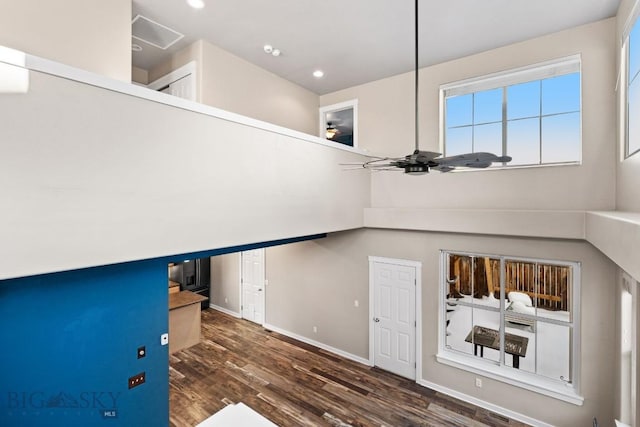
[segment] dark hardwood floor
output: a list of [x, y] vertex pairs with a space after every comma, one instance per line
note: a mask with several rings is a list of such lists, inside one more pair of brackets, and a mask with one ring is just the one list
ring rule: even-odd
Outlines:
[[418, 385], [407, 379], [348, 360], [312, 346], [273, 332], [268, 331], [256, 324], [229, 316], [208, 308], [202, 312], [202, 343], [176, 353], [170, 357], [170, 424], [177, 427], [193, 426], [229, 404], [243, 402], [279, 426], [522, 426], [522, 424]]

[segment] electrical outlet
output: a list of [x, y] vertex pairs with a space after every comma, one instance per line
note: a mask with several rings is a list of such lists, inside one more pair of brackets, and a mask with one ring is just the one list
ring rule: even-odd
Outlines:
[[228, 299], [226, 296], [224, 299], [225, 304], [226, 303], [228, 303]]
[[137, 349], [137, 357], [138, 359], [143, 358], [146, 356], [146, 350], [145, 346], [142, 346]]
[[168, 345], [169, 340], [169, 336], [168, 333], [163, 333], [160, 338], [161, 344], [163, 346]]
[[475, 386], [481, 388], [482, 388], [482, 379], [480, 378], [475, 378]]
[[316, 333], [317, 333], [317, 327], [315, 326], [313, 326], [313, 332]]
[[145, 383], [145, 372], [143, 372], [129, 378], [128, 383], [129, 390], [130, 389], [136, 387], [144, 383]]
[[356, 300], [354, 302], [354, 307], [357, 307], [355, 308], [359, 307], [359, 302], [360, 301]]

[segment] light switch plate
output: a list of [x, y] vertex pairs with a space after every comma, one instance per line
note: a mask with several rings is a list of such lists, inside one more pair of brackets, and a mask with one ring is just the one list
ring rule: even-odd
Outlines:
[[160, 336], [161, 345], [168, 345], [169, 339], [168, 333], [165, 333]]

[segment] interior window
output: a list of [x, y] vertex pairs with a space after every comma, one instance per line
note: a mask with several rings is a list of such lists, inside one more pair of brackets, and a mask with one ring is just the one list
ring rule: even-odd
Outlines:
[[498, 155], [510, 155], [513, 159], [508, 166], [525, 166], [581, 163], [581, 108], [579, 58], [571, 59], [473, 80], [443, 86], [444, 102], [443, 109], [444, 123], [443, 148], [446, 156], [472, 152], [491, 152]]
[[320, 137], [328, 140], [353, 147], [357, 147], [357, 100], [352, 100], [341, 103], [327, 106], [320, 108], [320, 126], [319, 133]]

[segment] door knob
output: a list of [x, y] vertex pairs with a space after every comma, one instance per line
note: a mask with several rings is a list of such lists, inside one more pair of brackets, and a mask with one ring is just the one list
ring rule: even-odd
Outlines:
[[258, 291], [262, 291], [264, 289], [260, 288], [259, 287]]
[[376, 323], [380, 321], [380, 320], [381, 319], [377, 318], [372, 319], [375, 321], [373, 322], [377, 322]]

